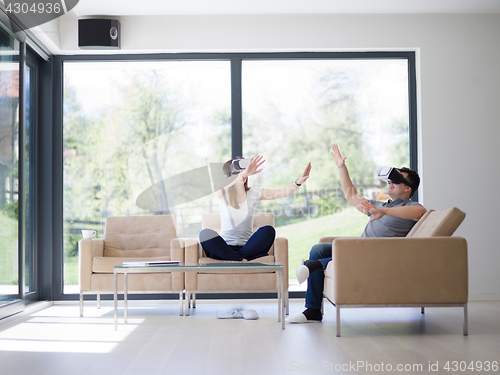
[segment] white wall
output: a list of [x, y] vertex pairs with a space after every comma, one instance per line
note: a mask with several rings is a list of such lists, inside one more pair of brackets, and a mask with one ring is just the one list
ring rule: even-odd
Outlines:
[[[499, 222], [496, 215], [500, 210], [500, 204], [496, 197], [500, 188], [499, 158], [500, 140], [500, 14], [449, 15], [336, 15], [214, 16], [126, 17], [120, 18], [122, 27], [122, 52], [279, 51], [373, 50], [408, 49], [418, 51], [420, 108], [419, 121], [420, 170], [423, 183], [421, 191], [422, 201], [427, 208], [440, 209], [456, 206], [467, 213], [466, 219], [455, 235], [466, 237], [469, 245], [470, 287], [471, 300], [486, 299], [500, 299], [500, 246], [495, 232]], [[83, 53], [77, 49], [77, 19], [73, 16], [67, 15], [59, 19], [61, 53]], [[481, 198], [487, 191], [491, 196]]]

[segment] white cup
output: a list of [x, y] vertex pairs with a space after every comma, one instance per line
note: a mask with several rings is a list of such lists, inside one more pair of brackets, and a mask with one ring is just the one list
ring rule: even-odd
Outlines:
[[94, 237], [96, 235], [96, 231], [94, 230], [82, 230], [83, 239], [90, 239]]

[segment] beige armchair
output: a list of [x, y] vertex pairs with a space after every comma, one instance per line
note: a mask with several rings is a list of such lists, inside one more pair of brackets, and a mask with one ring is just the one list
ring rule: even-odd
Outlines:
[[468, 295], [468, 270], [467, 243], [464, 238], [451, 236], [465, 218], [465, 214], [456, 207], [441, 211], [428, 211], [417, 223], [405, 238], [346, 238], [324, 237], [319, 242], [332, 242], [332, 259], [325, 271], [324, 295], [336, 308], [337, 336], [340, 336], [340, 309], [351, 307], [420, 307], [423, 314], [425, 307], [462, 307], [464, 315], [463, 320], [463, 334], [468, 335], [467, 311]]
[[[278, 288], [277, 274], [273, 273], [231, 274], [197, 273], [191, 272], [185, 274], [185, 280], [186, 298], [188, 301], [188, 307], [191, 307], [190, 295], [193, 299], [193, 307], [196, 307], [196, 293], [223, 293], [236, 292], [240, 293], [259, 292], [275, 292]], [[284, 299], [287, 315], [289, 310], [288, 291], [288, 239], [277, 237], [273, 245], [266, 256], [250, 261], [258, 263], [279, 263], [284, 265], [284, 271], [285, 297]], [[185, 239], [185, 260], [186, 264], [206, 263], [229, 262], [212, 259], [207, 257], [198, 239]], [[221, 225], [219, 214], [204, 214], [202, 218], [202, 229], [208, 228], [220, 233]], [[259, 228], [265, 225], [269, 225], [274, 226], [274, 214], [262, 212], [255, 214], [254, 221], [254, 232]]]
[[[155, 216], [140, 216], [110, 217], [106, 218], [104, 239], [84, 239], [79, 241], [80, 314], [83, 317], [83, 302], [85, 294], [97, 294], [97, 307], [100, 308], [100, 294], [113, 294], [114, 289], [113, 280], [114, 266], [121, 266], [124, 261], [176, 260], [184, 263], [183, 241], [176, 238], [176, 219], [174, 215], [157, 215]], [[159, 274], [132, 274], [128, 276], [128, 293], [179, 293], [181, 310], [182, 316], [182, 301], [184, 286], [184, 275], [180, 273], [163, 273]], [[123, 292], [123, 275], [118, 276], [118, 290]]]

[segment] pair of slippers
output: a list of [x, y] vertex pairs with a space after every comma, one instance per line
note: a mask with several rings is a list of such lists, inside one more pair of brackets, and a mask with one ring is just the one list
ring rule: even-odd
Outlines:
[[218, 320], [219, 319], [238, 319], [253, 320], [257, 320], [259, 317], [256, 311], [251, 309], [247, 310], [238, 311], [240, 310], [234, 310], [228, 313], [222, 313], [217, 315]]

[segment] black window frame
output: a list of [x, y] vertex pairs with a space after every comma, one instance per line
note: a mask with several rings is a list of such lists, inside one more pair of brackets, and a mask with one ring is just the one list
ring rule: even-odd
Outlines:
[[[37, 184], [38, 158], [37, 157], [37, 135], [40, 119], [39, 112], [40, 102], [40, 59], [37, 53], [32, 49], [28, 43], [26, 48], [25, 63], [30, 72], [30, 84], [31, 92], [25, 96], [30, 98], [30, 124], [28, 136], [30, 140], [29, 147], [29, 170], [28, 185], [30, 190], [29, 195], [29, 210], [28, 214], [30, 222], [28, 227], [25, 226], [24, 251], [24, 258], [29, 260], [30, 284], [31, 290], [24, 293], [26, 303], [32, 303], [38, 301], [38, 272], [37, 261], [38, 257], [36, 235], [36, 217], [37, 209], [36, 202], [38, 201], [36, 188]], [[26, 284], [26, 280], [22, 283]]]
[[[45, 81], [44, 91], [41, 95], [42, 86], [40, 82], [43, 74], [40, 67], [44, 66], [45, 72], [50, 71], [52, 54], [47, 49], [30, 30], [20, 26], [19, 20], [10, 18], [4, 11], [4, 7], [0, 7], [0, 27], [19, 42], [19, 137], [18, 145], [19, 161], [19, 175], [18, 184], [19, 188], [18, 219], [18, 298], [11, 304], [0, 307], [0, 319], [21, 312], [27, 304], [33, 303], [45, 298], [39, 294], [39, 286], [44, 284], [40, 281], [40, 274], [43, 269], [37, 261], [43, 257], [39, 257], [40, 239], [37, 235], [41, 221], [37, 216], [39, 204], [39, 187], [43, 187], [39, 182], [41, 174], [40, 167], [43, 163], [39, 159], [40, 134], [39, 129], [42, 124], [41, 115], [52, 111], [51, 107], [53, 91], [49, 81]], [[28, 66], [30, 70], [30, 83], [34, 86], [30, 98], [30, 120], [29, 134], [26, 133], [26, 101], [27, 97], [25, 73]], [[29, 177], [25, 175], [26, 137], [29, 137]], [[27, 265], [30, 273], [31, 290], [25, 292], [25, 275]], [[25, 205], [26, 199], [25, 188], [27, 182], [29, 189], [29, 211], [26, 218]], [[44, 107], [41, 98], [48, 98], [44, 103], [50, 105]], [[44, 251], [52, 259], [51, 251]], [[30, 226], [25, 226], [28, 219]]]

